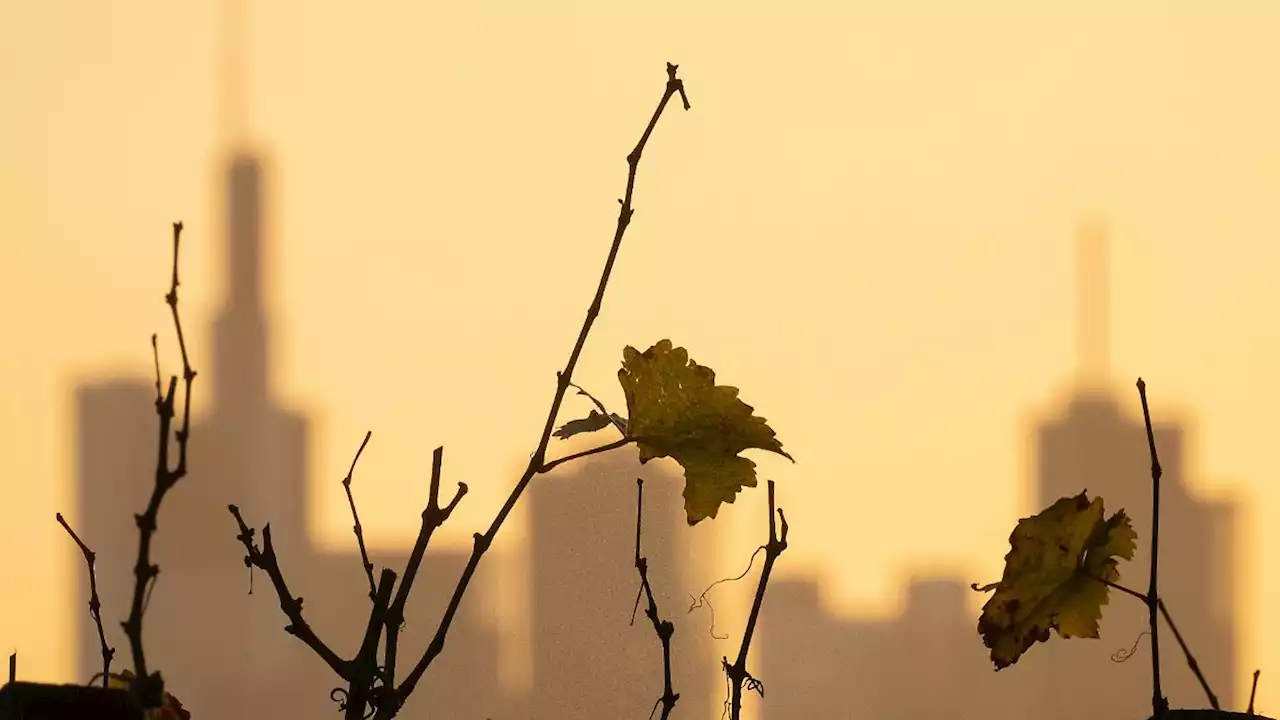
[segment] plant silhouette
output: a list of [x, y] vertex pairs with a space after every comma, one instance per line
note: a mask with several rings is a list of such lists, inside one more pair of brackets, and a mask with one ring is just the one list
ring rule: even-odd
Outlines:
[[[1108, 603], [1108, 590], [1114, 589], [1142, 601], [1147, 606], [1152, 665], [1152, 720], [1173, 720], [1196, 717], [1223, 719], [1237, 715], [1223, 710], [1158, 592], [1160, 482], [1162, 475], [1144, 380], [1139, 377], [1136, 383], [1142, 407], [1151, 462], [1152, 494], [1152, 525], [1150, 583], [1146, 594], [1121, 585], [1117, 560], [1134, 558], [1137, 534], [1123, 509], [1105, 519], [1103, 498], [1088, 499], [1086, 492], [1059, 499], [1039, 514], [1020, 520], [1010, 537], [1010, 549], [1001, 581], [981, 586], [975, 583], [970, 587], [977, 592], [996, 591], [984, 606], [977, 628], [997, 671], [1017, 662], [1037, 642], [1048, 642], [1051, 630], [1064, 638], [1076, 637], [1097, 638], [1102, 606]], [[1163, 615], [1213, 710], [1172, 710], [1161, 688], [1158, 614]], [[1119, 653], [1122, 660], [1132, 656], [1132, 651]], [[1253, 715], [1253, 695], [1246, 714]], [[1254, 694], [1259, 673], [1254, 672]]]
[[[635, 444], [641, 464], [659, 457], [672, 457], [685, 468], [685, 511], [689, 526], [717, 515], [721, 503], [732, 503], [740, 490], [757, 485], [753, 462], [739, 455], [745, 449], [764, 449], [792, 459], [765, 421], [738, 397], [738, 388], [715, 384], [715, 371], [690, 359], [688, 351], [663, 338], [644, 352], [625, 346], [618, 378], [627, 402], [628, 418], [607, 411], [602, 403], [571, 381], [601, 304], [626, 230], [634, 214], [632, 200], [640, 158], [669, 101], [678, 94], [685, 110], [691, 109], [677, 66], [668, 62], [665, 90], [639, 141], [627, 157], [628, 173], [613, 240], [596, 290], [564, 368], [556, 373], [555, 389], [543, 429], [528, 464], [485, 533], [474, 533], [471, 553], [430, 642], [402, 676], [400, 632], [405, 623], [406, 602], [434, 532], [448, 521], [469, 487], [460, 481], [451, 498], [442, 504], [443, 448], [433, 450], [428, 500], [414, 546], [402, 571], [375, 567], [369, 556], [352, 486], [355, 469], [373, 433], [366, 433], [343, 480], [371, 603], [362, 641], [353, 658], [342, 657], [306, 622], [303, 598], [293, 593], [277, 556], [270, 523], [263, 524], [260, 538], [237, 505], [228, 504], [248, 568], [266, 572], [288, 622], [284, 629], [309, 647], [345, 683], [330, 693], [346, 720], [389, 720], [397, 716], [435, 659], [443, 652], [451, 624], [480, 562], [532, 480], [565, 463]], [[102, 622], [94, 553], [59, 512], [56, 518], [84, 555], [89, 576], [90, 608], [102, 649], [101, 687], [56, 686], [16, 683], [16, 656], [11, 658], [8, 694], [0, 705], [18, 716], [64, 717], [48, 707], [57, 694], [100, 703], [91, 711], [94, 717], [158, 720], [188, 720], [192, 715], [166, 690], [160, 671], [149, 665], [143, 646], [143, 618], [160, 569], [151, 559], [161, 502], [187, 473], [192, 383], [197, 374], [190, 364], [178, 311], [178, 254], [182, 223], [173, 224], [173, 273], [165, 300], [171, 309], [183, 365], [184, 396], [178, 425], [177, 375], [162, 383], [157, 338], [152, 336], [156, 375], [156, 405], [160, 437], [154, 487], [144, 511], [136, 516], [139, 540], [132, 601], [124, 625], [134, 669], [114, 674], [110, 668], [116, 650], [108, 645]], [[764, 566], [736, 661], [721, 660], [731, 688], [726, 704], [735, 720], [740, 716], [743, 686], [762, 692], [762, 684], [746, 670], [746, 659], [773, 564], [786, 547], [788, 526], [782, 510], [775, 508], [775, 482], [768, 480], [769, 535]], [[646, 611], [663, 648], [664, 691], [653, 709], [663, 707], [662, 720], [669, 718], [680, 696], [672, 688], [671, 651], [672, 621], [661, 620], [641, 547], [643, 484], [638, 482], [634, 562], [647, 603]], [[587, 450], [548, 460], [550, 440], [608, 428], [616, 428], [623, 437]], [[562, 402], [570, 386], [591, 398], [599, 410], [555, 429]], [[73, 714], [91, 712], [79, 705]]]

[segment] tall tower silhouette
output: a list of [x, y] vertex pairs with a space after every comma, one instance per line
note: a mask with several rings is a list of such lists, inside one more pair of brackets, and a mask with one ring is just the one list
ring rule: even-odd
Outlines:
[[1100, 218], [1089, 218], [1080, 224], [1077, 232], [1076, 255], [1077, 314], [1076, 320], [1077, 381], [1082, 390], [1098, 391], [1104, 388], [1108, 378], [1110, 359], [1109, 239], [1107, 226]]
[[233, 414], [259, 412], [268, 395], [267, 327], [262, 284], [263, 246], [263, 169], [259, 154], [250, 147], [247, 125], [247, 106], [248, 82], [244, 44], [246, 32], [245, 7], [240, 0], [222, 0], [221, 26], [219, 30], [220, 56], [217, 68], [217, 87], [219, 118], [216, 128], [220, 151], [227, 153], [225, 209], [227, 245], [223, 307], [215, 323], [214, 342], [213, 394], [220, 410]]
[[[1121, 584], [1145, 592], [1148, 580], [1151, 527], [1151, 478], [1147, 438], [1135, 390], [1118, 399], [1108, 392], [1109, 305], [1107, 299], [1107, 232], [1101, 221], [1083, 223], [1077, 236], [1078, 280], [1077, 352], [1078, 362], [1076, 389], [1062, 415], [1042, 424], [1035, 433], [1035, 479], [1032, 514], [1058, 499], [1087, 489], [1091, 497], [1103, 496], [1108, 514], [1124, 508], [1139, 535], [1135, 559], [1120, 564]], [[1161, 534], [1160, 592], [1223, 707], [1233, 707], [1235, 671], [1232, 504], [1198, 500], [1187, 486], [1184, 462], [1185, 434], [1181, 427], [1162, 419], [1160, 393], [1152, 399], [1153, 428], [1162, 466], [1161, 526], [1177, 530]], [[1041, 716], [1048, 720], [1144, 717], [1150, 712], [1151, 668], [1148, 639], [1140, 636], [1148, 626], [1144, 604], [1113, 590], [1101, 624], [1100, 640], [1058, 639], [1036, 646], [1019, 662], [1036, 668]], [[1163, 689], [1174, 707], [1208, 707], [1207, 700], [1167, 626], [1162, 624], [1161, 663]], [[1111, 660], [1118, 649], [1128, 651], [1139, 639], [1135, 658], [1120, 664]]]
[[[639, 583], [634, 566], [636, 494], [635, 476], [642, 470], [636, 461], [614, 456], [605, 459], [589, 458], [539, 479], [529, 489], [531, 528], [533, 695], [517, 717], [539, 720], [593, 720], [597, 718], [643, 717], [662, 693], [662, 649], [641, 608], [633, 625], [631, 619]], [[681, 499], [681, 478], [653, 463], [644, 468], [645, 481], [642, 550], [648, 560], [650, 581], [663, 618], [675, 620], [677, 629], [672, 638], [672, 680], [680, 696], [675, 715], [706, 717], [718, 664], [713, 658], [706, 626], [681, 612], [696, 581], [689, 574], [694, 569], [684, 540], [687, 530]]]
[[[249, 580], [228, 504], [241, 504], [251, 522], [271, 521], [280, 562], [291, 566], [290, 583], [304, 583], [309, 566], [305, 536], [306, 425], [302, 417], [279, 407], [270, 394], [266, 312], [262, 287], [262, 162], [243, 143], [245, 77], [240, 42], [244, 17], [239, 0], [225, 0], [221, 37], [223, 50], [219, 67], [220, 133], [224, 142], [235, 143], [224, 168], [226, 269], [223, 306], [214, 324], [212, 368], [198, 368], [213, 401], [208, 416], [192, 419], [188, 475], [164, 498], [152, 553], [161, 570], [144, 615], [144, 642], [150, 667], [161, 671], [169, 688], [200, 716], [249, 718], [264, 717], [264, 686], [295, 656], [275, 602], [263, 602], [263, 593], [247, 596]], [[137, 530], [132, 520], [151, 496], [156, 454], [154, 392], [142, 379], [99, 382], [79, 389], [79, 513], [86, 541], [99, 553], [99, 588], [106, 618], [124, 617], [132, 591], [131, 565], [137, 553]], [[108, 639], [118, 650], [116, 670], [132, 664], [118, 622], [106, 620]], [[81, 673], [87, 675], [101, 668], [96, 643], [79, 642]], [[95, 639], [90, 621], [77, 612], [78, 637]]]

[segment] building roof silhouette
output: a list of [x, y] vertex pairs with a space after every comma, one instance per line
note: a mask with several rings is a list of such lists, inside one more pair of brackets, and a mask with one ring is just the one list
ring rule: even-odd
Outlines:
[[[1114, 591], [1104, 613], [1099, 640], [1053, 638], [1030, 649], [1018, 663], [995, 673], [965, 604], [966, 582], [957, 578], [916, 579], [908, 584], [905, 609], [897, 619], [839, 618], [822, 604], [817, 580], [778, 580], [770, 584], [761, 620], [761, 679], [771, 692], [762, 699], [765, 720], [820, 717], [859, 717], [902, 720], [982, 717], [988, 720], [1077, 720], [1082, 717], [1123, 720], [1149, 715], [1151, 662], [1140, 657], [1124, 664], [1110, 661], [1118, 651], [1150, 652], [1142, 633], [1147, 626], [1145, 606]], [[1148, 579], [1151, 485], [1145, 425], [1134, 400], [1123, 404], [1109, 392], [1106, 226], [1096, 219], [1081, 225], [1077, 240], [1080, 298], [1078, 306], [1076, 388], [1064, 407], [1033, 430], [1032, 506], [1022, 510], [1031, 516], [1058, 499], [1088, 489], [1090, 496], [1103, 496], [1109, 513], [1124, 507], [1139, 533], [1139, 553], [1120, 568], [1123, 585], [1145, 592]], [[1162, 468], [1161, 526], [1178, 530], [1161, 535], [1160, 592], [1224, 708], [1235, 708], [1235, 659], [1233, 505], [1201, 499], [1187, 486], [1184, 461], [1185, 439], [1181, 426], [1156, 419], [1155, 434]], [[1167, 627], [1162, 628], [1161, 665], [1163, 688], [1173, 707], [1209, 707], [1204, 694]]]

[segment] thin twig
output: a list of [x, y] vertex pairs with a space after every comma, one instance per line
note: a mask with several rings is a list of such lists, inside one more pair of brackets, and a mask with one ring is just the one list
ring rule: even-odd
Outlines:
[[352, 676], [349, 681], [349, 688], [345, 710], [345, 720], [364, 720], [366, 708], [373, 698], [373, 685], [379, 674], [376, 655], [382, 628], [386, 622], [385, 614], [391, 600], [391, 593], [397, 574], [389, 568], [384, 568], [381, 572], [364, 638], [355, 658], [352, 662]]
[[353, 530], [358, 542], [363, 567], [366, 573], [370, 588], [369, 596], [372, 601], [376, 596], [377, 590], [373, 575], [373, 565], [369, 559], [365, 544], [361, 525], [351, 490], [352, 478], [356, 464], [371, 436], [371, 429], [366, 435], [353, 459], [346, 477], [341, 481], [348, 499], [354, 522]]
[[285, 628], [286, 632], [295, 636], [310, 647], [330, 666], [339, 677], [350, 682], [353, 670], [351, 662], [342, 659], [318, 637], [302, 616], [303, 597], [293, 598], [279, 567], [273, 545], [269, 523], [263, 527], [263, 547], [260, 551], [252, 540], [256, 531], [246, 525], [236, 505], [229, 505], [229, 510], [237, 522], [240, 532], [237, 536], [246, 549], [245, 565], [257, 567], [267, 573], [276, 590], [282, 610], [291, 622]]
[[1250, 697], [1247, 712], [1248, 715], [1255, 715], [1254, 707], [1254, 703], [1256, 695], [1256, 690], [1260, 672], [1259, 668], [1254, 670], [1253, 679]]
[[[16, 682], [16, 674], [17, 654], [15, 650], [9, 657], [9, 682], [11, 683]], [[1255, 674], [1255, 686], [1256, 684], [1256, 672]]]
[[[635, 552], [634, 563], [641, 579], [642, 591], [646, 595], [648, 603], [645, 614], [651, 621], [662, 646], [663, 658], [664, 692], [658, 701], [663, 708], [661, 720], [667, 720], [679, 698], [679, 694], [673, 691], [671, 661], [671, 638], [674, 632], [674, 625], [670, 620], [660, 620], [656, 601], [647, 574], [647, 559], [641, 555], [640, 549], [643, 502], [643, 480], [637, 477], [637, 512]], [[654, 710], [659, 706], [655, 703]]]
[[580, 332], [563, 370], [558, 374], [555, 392], [538, 444], [524, 472], [485, 533], [474, 533], [472, 554], [457, 584], [432, 640], [422, 657], [396, 691], [400, 705], [408, 697], [427, 668], [443, 649], [448, 630], [479, 562], [532, 479], [546, 465], [545, 456], [555, 421], [591, 328], [600, 311], [606, 287], [626, 229], [633, 214], [632, 201], [638, 165], [644, 148], [670, 98], [678, 92], [686, 110], [690, 108], [682, 81], [676, 77], [677, 66], [667, 62], [667, 81], [662, 98], [636, 146], [627, 157], [629, 169], [624, 198], [620, 199], [620, 209], [613, 241], [594, 297], [589, 307]]
[[[773, 566], [777, 559], [787, 547], [788, 524], [781, 508], [775, 510], [775, 501], [774, 480], [768, 480], [769, 521], [769, 539], [765, 547], [765, 558], [759, 582], [736, 661], [731, 666], [726, 658], [722, 658], [722, 664], [731, 686], [730, 708], [731, 720], [740, 720], [743, 686], [744, 682], [748, 683], [748, 687], [757, 690], [763, 697], [763, 684], [749, 674], [746, 667], [748, 653], [763, 601], [767, 585]], [[781, 523], [781, 532], [779, 535], [775, 521], [775, 512]]]
[[[135, 583], [128, 619], [122, 624], [129, 641], [134, 664], [134, 692], [145, 709], [162, 706], [164, 696], [163, 681], [159, 673], [148, 673], [142, 639], [142, 624], [145, 598], [149, 586], [159, 573], [159, 566], [151, 563], [151, 541], [156, 530], [159, 507], [166, 493], [186, 474], [192, 383], [197, 374], [190, 364], [178, 310], [178, 263], [180, 238], [183, 224], [176, 221], [173, 225], [173, 264], [170, 290], [165, 296], [166, 303], [170, 307], [183, 362], [184, 398], [182, 426], [173, 433], [179, 449], [176, 467], [169, 468], [170, 432], [175, 411], [176, 376], [170, 376], [167, 392], [162, 395], [159, 371], [158, 350], [155, 350], [157, 377], [156, 411], [159, 418], [159, 444], [154, 489], [144, 513], [135, 517], [140, 533], [138, 556], [134, 571]], [[156, 336], [152, 335], [153, 350], [156, 346]]]
[[549, 472], [559, 465], [578, 459], [623, 447], [635, 441], [637, 438], [625, 437], [602, 446], [596, 447], [575, 453], [547, 462], [538, 468], [536, 474], [544, 474]]
[[1213, 709], [1220, 709], [1220, 704], [1217, 696], [1211, 689], [1198, 664], [1166, 608], [1164, 598], [1158, 598], [1157, 603], [1160, 610], [1183, 652], [1188, 664], [1200, 683]]
[[116, 649], [108, 646], [101, 618], [101, 605], [96, 585], [96, 578], [95, 565], [96, 555], [77, 535], [65, 520], [61, 513], [56, 513], [56, 519], [70, 535], [84, 555], [88, 569], [90, 592], [90, 598], [88, 604], [90, 613], [95, 623], [99, 637], [103, 661], [103, 687], [107, 689], [110, 672], [110, 665]]
[[380, 718], [393, 718], [403, 704], [403, 698], [394, 690], [397, 661], [399, 632], [404, 621], [404, 611], [407, 599], [434, 531], [447, 521], [457, 504], [468, 491], [468, 486], [460, 481], [454, 497], [444, 508], [439, 505], [439, 491], [441, 482], [443, 447], [437, 447], [433, 454], [428, 503], [421, 515], [422, 521], [418, 535], [405, 567], [403, 578], [385, 616], [386, 636], [384, 655], [385, 676], [384, 684], [377, 697]]
[[1162, 693], [1161, 686], [1157, 612], [1159, 596], [1157, 579], [1158, 557], [1160, 481], [1162, 472], [1157, 453], [1146, 393], [1146, 386], [1142, 378], [1138, 378], [1137, 384], [1142, 406], [1151, 460], [1151, 472], [1153, 493], [1152, 514], [1152, 533], [1149, 589], [1146, 595], [1146, 603], [1148, 608], [1150, 639], [1152, 659], [1152, 676], [1153, 688], [1152, 703], [1154, 720], [1161, 720], [1168, 710], [1168, 702]]

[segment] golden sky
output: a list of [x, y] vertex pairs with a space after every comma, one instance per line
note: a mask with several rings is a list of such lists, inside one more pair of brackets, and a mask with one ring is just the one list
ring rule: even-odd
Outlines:
[[[373, 544], [406, 543], [416, 531], [432, 446], [446, 446], [446, 481], [466, 479], [473, 490], [447, 530], [460, 543], [490, 519], [528, 457], [609, 245], [630, 151], [662, 90], [664, 61], [678, 62], [694, 109], [669, 108], [643, 158], [631, 227], [576, 380], [622, 408], [615, 375], [623, 348], [671, 337], [765, 416], [799, 464], [757, 453], [762, 476], [775, 478], [794, 533], [778, 572], [823, 571], [832, 605], [847, 612], [893, 613], [907, 572], [947, 570], [980, 582], [998, 578], [1013, 521], [1025, 513], [1031, 424], [1057, 411], [1074, 372], [1074, 230], [1082, 215], [1101, 214], [1111, 226], [1113, 385], [1138, 417], [1134, 378], [1146, 378], [1156, 419], [1188, 423], [1190, 483], [1203, 494], [1245, 499], [1240, 694], [1260, 665], [1259, 707], [1280, 706], [1280, 617], [1260, 610], [1280, 606], [1280, 471], [1268, 409], [1280, 402], [1280, 333], [1267, 318], [1280, 299], [1274, 271], [1280, 261], [1280, 6], [1272, 2], [924, 2], [388, 2], [357, 11], [350, 3], [257, 2], [248, 18], [244, 139], [265, 156], [273, 385], [281, 399], [312, 417], [313, 529], [334, 544], [351, 542], [345, 498], [337, 485], [366, 428], [375, 435], [362, 460], [361, 516]], [[216, 3], [174, 3], [0, 2], [0, 456], [5, 459], [0, 531], [8, 589], [0, 599], [0, 644], [20, 649], [23, 677], [66, 681], [71, 643], [63, 628], [75, 549], [52, 517], [72, 504], [73, 384], [120, 373], [149, 377], [149, 333], [160, 331], [166, 368], [179, 368], [165, 305], [171, 221], [185, 221], [182, 303], [195, 368], [210, 368], [209, 324], [221, 301], [222, 168], [230, 135], [218, 126]], [[738, 567], [762, 530], [762, 489], [728, 509], [725, 567]], [[207, 405], [207, 375], [196, 382], [196, 410]], [[497, 543], [519, 545], [518, 522]]]

